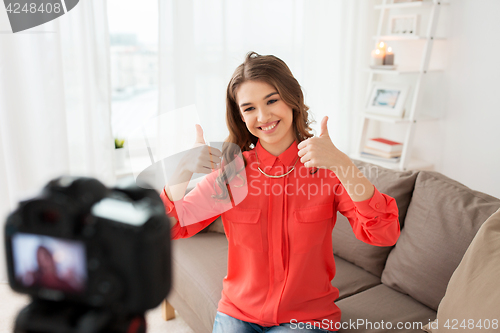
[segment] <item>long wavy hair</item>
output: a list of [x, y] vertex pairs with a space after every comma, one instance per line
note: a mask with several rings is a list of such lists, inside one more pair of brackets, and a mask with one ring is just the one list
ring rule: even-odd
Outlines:
[[230, 134], [225, 140], [222, 151], [224, 167], [220, 169], [217, 179], [217, 184], [223, 192], [213, 197], [220, 199], [226, 199], [230, 194], [227, 189], [228, 183], [246, 167], [247, 162], [244, 158], [244, 167], [236, 172], [233, 161], [239, 149], [242, 152], [251, 150], [257, 144], [258, 138], [250, 133], [242, 119], [236, 96], [238, 89], [246, 81], [258, 81], [267, 83], [275, 88], [284, 102], [293, 109], [293, 132], [295, 140], [298, 143], [313, 136], [310, 125], [314, 120], [309, 120], [309, 107], [305, 105], [303, 93], [300, 85], [293, 75], [288, 66], [278, 57], [271, 55], [260, 55], [255, 52], [248, 52], [245, 61], [236, 68], [227, 87], [226, 102], [226, 123]]

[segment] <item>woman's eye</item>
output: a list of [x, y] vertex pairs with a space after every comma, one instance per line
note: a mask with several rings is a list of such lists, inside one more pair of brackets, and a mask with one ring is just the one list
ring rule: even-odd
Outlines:
[[269, 99], [268, 104], [272, 104], [276, 102], [278, 100], [276, 99], [271, 99], [273, 100], [270, 100]]
[[250, 107], [244, 110], [246, 113], [246, 111], [250, 111], [254, 109], [253, 107]]

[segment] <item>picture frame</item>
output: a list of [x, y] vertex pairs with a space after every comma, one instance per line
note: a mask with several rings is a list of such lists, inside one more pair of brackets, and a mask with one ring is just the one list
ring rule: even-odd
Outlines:
[[410, 88], [409, 85], [399, 84], [389, 84], [387, 83], [377, 82], [373, 84], [366, 107], [366, 112], [374, 114], [399, 118], [403, 119], [406, 99]]
[[398, 36], [417, 36], [419, 18], [419, 14], [413, 14], [409, 15], [394, 15], [390, 16], [389, 21], [389, 30], [388, 34]]

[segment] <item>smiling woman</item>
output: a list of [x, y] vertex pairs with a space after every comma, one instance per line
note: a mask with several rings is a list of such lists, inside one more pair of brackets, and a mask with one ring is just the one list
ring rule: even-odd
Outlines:
[[[340, 308], [333, 302], [339, 297], [339, 290], [330, 283], [336, 273], [331, 236], [338, 211], [347, 217], [357, 238], [371, 245], [384, 246], [394, 245], [399, 235], [398, 209], [394, 198], [381, 193], [357, 170], [356, 176], [345, 176], [357, 168], [347, 156], [336, 148], [329, 137], [326, 117], [322, 120], [320, 136], [314, 136], [310, 133], [308, 108], [305, 104], [301, 87], [286, 64], [275, 56], [249, 52], [243, 63], [236, 68], [226, 90], [226, 122], [230, 134], [225, 141], [228, 145], [222, 151], [222, 167], [212, 171], [190, 192], [181, 199], [172, 200], [171, 189], [168, 184], [161, 195], [167, 214], [176, 220], [170, 231], [173, 239], [192, 237], [221, 216], [228, 242], [228, 265], [213, 327], [213, 333], [232, 333], [261, 331], [268, 327], [267, 332], [283, 332], [297, 329], [301, 332], [337, 332], [341, 317]], [[241, 194], [233, 183], [245, 170], [247, 189], [243, 198], [223, 211], [216, 211], [217, 207], [210, 198], [226, 199]], [[244, 163], [223, 163], [236, 160], [234, 147], [241, 151]], [[210, 212], [210, 218], [197, 220], [199, 211]], [[212, 162], [218, 155], [203, 160]], [[344, 170], [337, 175], [334, 170]], [[215, 184], [223, 192], [218, 193]]]
[[[300, 86], [287, 65], [279, 58], [272, 56], [260, 57], [256, 52], [251, 52], [247, 55], [245, 63], [237, 67], [227, 88], [226, 117], [230, 123], [229, 129], [230, 133], [228, 140], [244, 146], [244, 150], [248, 150], [252, 144], [254, 147], [260, 137], [262, 146], [273, 151], [269, 151], [277, 156], [290, 146], [293, 140], [300, 141], [312, 137], [309, 116], [307, 112], [309, 108], [304, 104], [304, 97]], [[241, 128], [241, 120], [245, 123], [246, 128]]]
[[[292, 124], [293, 120], [293, 111], [291, 107], [281, 99], [280, 95], [276, 92], [274, 87], [265, 82], [255, 81], [247, 81], [238, 88], [237, 101], [252, 101], [243, 103], [239, 105], [242, 119], [251, 134], [261, 139], [261, 143], [264, 148], [274, 155], [279, 156], [294, 141], [294, 137]], [[250, 100], [255, 96], [264, 96], [264, 98], [254, 101]]]

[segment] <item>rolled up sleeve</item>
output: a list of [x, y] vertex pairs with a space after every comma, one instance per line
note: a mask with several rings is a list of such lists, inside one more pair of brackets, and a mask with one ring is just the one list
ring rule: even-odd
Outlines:
[[175, 210], [175, 205], [168, 197], [165, 190], [164, 188], [160, 195], [166, 209], [166, 214], [170, 217], [174, 217], [178, 220], [179, 220], [176, 209]]
[[[218, 182], [219, 169], [207, 175], [188, 193], [181, 200], [177, 200], [173, 202], [169, 199], [164, 188], [160, 196], [164, 203], [167, 215], [176, 218], [178, 222], [171, 228], [171, 233], [172, 239], [184, 238], [191, 237], [209, 225], [223, 213], [234, 207], [234, 201], [241, 202], [246, 196], [248, 191], [247, 186], [241, 186], [239, 177], [234, 177], [228, 184], [231, 189], [233, 200], [229, 197], [221, 201], [216, 197], [220, 190]], [[234, 159], [238, 170], [245, 166], [243, 159]], [[243, 183], [246, 184], [245, 177]]]
[[170, 217], [176, 218], [178, 222], [171, 228], [171, 239], [173, 240], [183, 238], [187, 238], [193, 236], [202, 230], [213, 222], [217, 216], [196, 223], [184, 226], [181, 226], [176, 206], [182, 208], [183, 200], [176, 201], [175, 204], [169, 199], [164, 189], [160, 195], [166, 210], [166, 214]]
[[382, 193], [375, 187], [373, 196], [367, 200], [356, 202], [353, 201], [340, 182], [338, 191], [336, 191], [337, 197], [337, 210], [349, 220], [356, 238], [368, 244], [379, 246], [391, 246], [395, 244], [400, 234], [399, 214], [397, 204], [395, 199], [387, 195]]

